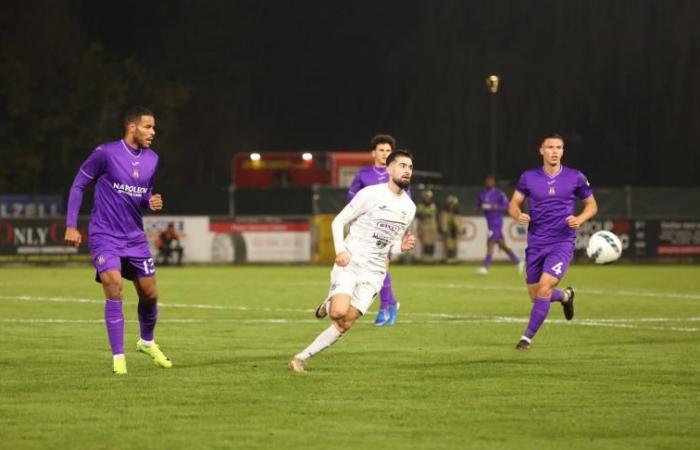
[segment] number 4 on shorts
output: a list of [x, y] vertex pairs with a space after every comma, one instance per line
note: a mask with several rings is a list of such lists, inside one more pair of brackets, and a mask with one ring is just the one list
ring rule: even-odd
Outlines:
[[551, 270], [557, 275], [561, 275], [562, 271], [562, 267], [563, 263], [561, 262], [560, 262], [552, 266]]

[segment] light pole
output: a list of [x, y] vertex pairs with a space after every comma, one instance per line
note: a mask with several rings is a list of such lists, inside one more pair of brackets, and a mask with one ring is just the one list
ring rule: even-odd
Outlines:
[[490, 161], [490, 169], [491, 175], [497, 179], [497, 133], [497, 107], [496, 98], [499, 86], [500, 78], [496, 75], [491, 75], [486, 78], [486, 84], [490, 92], [491, 102], [491, 138]]

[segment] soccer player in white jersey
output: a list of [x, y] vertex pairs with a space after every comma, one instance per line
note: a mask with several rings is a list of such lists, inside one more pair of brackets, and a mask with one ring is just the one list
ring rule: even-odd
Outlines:
[[[413, 157], [409, 152], [398, 150], [391, 153], [387, 159], [388, 182], [362, 188], [332, 222], [332, 232], [336, 255], [335, 263], [331, 272], [331, 284], [328, 296], [316, 309], [316, 317], [322, 318], [328, 315], [333, 323], [326, 329], [305, 349], [295, 355], [288, 363], [289, 369], [300, 373], [305, 372], [304, 365], [309, 358], [332, 345], [349, 330], [360, 316], [364, 315], [371, 305], [375, 296], [382, 286], [386, 271], [387, 259], [390, 252], [394, 255], [411, 250], [415, 247], [415, 237], [407, 230], [415, 215], [416, 206], [405, 191], [410, 184], [413, 167]], [[344, 239], [343, 233], [345, 225], [352, 222], [348, 236]]]

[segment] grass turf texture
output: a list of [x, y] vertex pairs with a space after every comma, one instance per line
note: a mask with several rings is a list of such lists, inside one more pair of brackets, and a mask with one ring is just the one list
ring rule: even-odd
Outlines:
[[530, 307], [523, 283], [512, 266], [494, 266], [487, 278], [476, 275], [474, 266], [395, 266], [392, 270], [395, 291], [402, 304], [396, 327], [376, 328], [371, 325], [377, 305], [336, 345], [311, 359], [306, 376], [288, 372], [285, 362], [330, 323], [313, 320], [312, 310], [327, 292], [329, 267], [212, 267], [164, 268], [157, 270], [161, 305], [156, 339], [175, 365], [171, 370], [160, 369], [133, 348], [138, 337], [134, 288], [125, 284], [126, 347], [129, 375], [113, 377], [104, 324], [101, 290], [89, 268], [0, 268], [0, 445], [5, 448], [433, 448], [536, 449], [617, 448], [700, 448], [700, 266], [574, 266], [563, 283], [577, 286], [576, 318], [567, 324], [557, 303], [528, 353], [513, 350], [525, 327]]

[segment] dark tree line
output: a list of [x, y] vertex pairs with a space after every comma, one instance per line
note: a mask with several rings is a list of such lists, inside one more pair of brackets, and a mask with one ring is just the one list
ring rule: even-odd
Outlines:
[[276, 1], [121, 1], [59, 0], [0, 5], [0, 192], [65, 192], [79, 163], [96, 144], [121, 135], [120, 113], [128, 104], [145, 104], [157, 112], [159, 134], [156, 147], [162, 152], [161, 185], [227, 186], [231, 154], [246, 150], [364, 149], [372, 133], [394, 132], [401, 145], [416, 152], [420, 169], [442, 172], [449, 184], [477, 184], [489, 170], [490, 132], [490, 98], [483, 79], [492, 72], [503, 79], [497, 98], [499, 176], [512, 181], [524, 168], [537, 164], [537, 137], [554, 129], [568, 137], [566, 163], [583, 169], [596, 185], [697, 185], [699, 180], [700, 108], [700, 34], [696, 22], [700, 9], [693, 0], [596, 0], [569, 2], [555, 0], [431, 1], [280, 2]]

